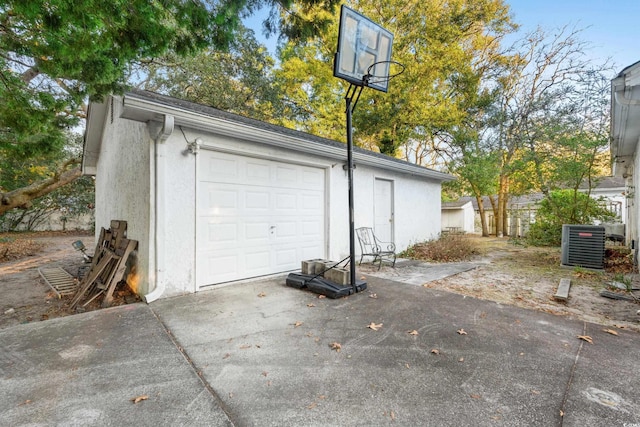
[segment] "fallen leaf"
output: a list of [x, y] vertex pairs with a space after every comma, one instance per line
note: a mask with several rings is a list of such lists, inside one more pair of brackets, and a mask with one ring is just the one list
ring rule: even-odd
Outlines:
[[307, 304], [307, 307], [315, 307], [315, 304], [311, 303]]
[[465, 329], [460, 328], [462, 329], [457, 330], [457, 333], [461, 335], [467, 335], [467, 332], [463, 330]]
[[233, 392], [229, 392], [229, 395], [228, 393], [229, 398], [233, 398], [234, 396]]
[[432, 349], [431, 352], [433, 354], [439, 355], [440, 353], [441, 352], [437, 349]]
[[308, 408], [306, 409], [313, 409], [318, 405], [316, 404], [318, 403], [314, 402], [312, 403], [306, 407]]
[[376, 293], [373, 293], [369, 295], [370, 298], [377, 299], [378, 297]]
[[419, 334], [417, 330], [411, 330], [413, 331], [408, 331], [408, 334], [415, 336], [419, 335]]
[[146, 400], [148, 399], [148, 395], [141, 395], [130, 399], [135, 405], [141, 401]]
[[294, 324], [294, 328], [301, 326], [304, 323], [301, 321], [296, 321]]
[[367, 327], [375, 331], [379, 331], [377, 330], [383, 326], [383, 324], [382, 323], [378, 324], [371, 322]]
[[396, 417], [394, 411], [390, 411], [390, 417], [392, 421], [395, 420]]
[[32, 401], [28, 399], [18, 405], [19, 406], [26, 405], [32, 403]]
[[611, 329], [603, 329], [603, 331], [612, 335], [618, 336], [619, 334], [615, 331]]
[[584, 335], [579, 335], [578, 338], [591, 344], [593, 344], [593, 340], [592, 337]]
[[329, 345], [332, 350], [336, 350], [336, 352], [340, 352], [341, 348], [341, 344], [337, 342], [334, 342], [330, 344]]
[[226, 359], [230, 357], [231, 355], [230, 353], [226, 353], [223, 357], [223, 359]]
[[261, 292], [256, 296], [263, 298], [261, 297], [265, 297], [266, 295], [266, 293], [265, 292]]
[[268, 375], [268, 372], [267, 371], [263, 371], [261, 375], [265, 377], [269, 376]]
[[541, 392], [533, 389], [532, 388], [531, 393], [534, 394], [539, 395], [540, 393]]
[[250, 345], [244, 344], [246, 345], [242, 345], [238, 348], [243, 349], [247, 349], [251, 348], [251, 345]]
[[481, 397], [481, 395], [475, 394], [471, 394], [470, 397], [474, 399], [480, 399]]

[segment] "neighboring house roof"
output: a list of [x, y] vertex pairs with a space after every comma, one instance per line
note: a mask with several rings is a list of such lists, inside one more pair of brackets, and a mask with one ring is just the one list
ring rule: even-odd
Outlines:
[[632, 156], [640, 139], [640, 60], [622, 70], [611, 82], [611, 156], [614, 166], [614, 174], [621, 177], [626, 171], [626, 166], [632, 164]]
[[[626, 187], [626, 181], [624, 178], [615, 176], [608, 176], [604, 177], [598, 177], [594, 179], [595, 186], [592, 187], [592, 189], [598, 190], [617, 189]], [[580, 189], [588, 189], [588, 183], [583, 183], [580, 187]]]
[[461, 209], [467, 206], [472, 206], [472, 202], [469, 200], [459, 200], [457, 201], [443, 202], [441, 206], [442, 209], [451, 209], [449, 210]]
[[[543, 193], [538, 192], [517, 196], [511, 196], [508, 201], [508, 208], [511, 209], [531, 207], [543, 199], [544, 197]], [[598, 177], [593, 180], [598, 184], [592, 189], [597, 190], [607, 190], [625, 188], [625, 178], [607, 176], [609, 177]], [[446, 204], [450, 203], [463, 204], [470, 202], [472, 203], [474, 210], [478, 210], [477, 198], [470, 196], [464, 196], [454, 202], [443, 202], [442, 206], [444, 210]], [[490, 201], [488, 196], [484, 196], [482, 198], [485, 209], [490, 209], [491, 207]]]
[[[124, 94], [121, 99], [123, 106], [123, 118], [144, 122], [156, 122], [162, 124], [167, 116], [172, 116], [175, 125], [219, 134], [315, 155], [346, 161], [346, 144], [295, 130], [249, 118], [195, 103], [147, 91], [133, 90]], [[354, 147], [354, 163], [391, 170], [397, 173], [403, 173], [439, 181], [448, 181], [456, 179], [451, 175], [378, 153]], [[109, 111], [106, 103], [92, 103], [89, 110], [85, 135], [83, 159], [83, 171], [89, 175], [94, 170], [97, 163], [102, 134]]]

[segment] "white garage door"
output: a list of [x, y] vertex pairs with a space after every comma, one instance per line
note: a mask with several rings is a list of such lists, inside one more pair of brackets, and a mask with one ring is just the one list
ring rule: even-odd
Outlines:
[[324, 199], [325, 176], [323, 169], [211, 151], [201, 151], [198, 155], [198, 178], [196, 244], [196, 280], [197, 287], [299, 269], [301, 260], [324, 257], [325, 216]]

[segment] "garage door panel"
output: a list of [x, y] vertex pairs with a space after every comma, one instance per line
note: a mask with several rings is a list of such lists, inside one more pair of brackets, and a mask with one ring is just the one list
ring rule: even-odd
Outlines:
[[298, 175], [299, 167], [292, 165], [279, 164], [275, 166], [275, 182], [277, 182], [279, 187], [290, 188], [294, 188], [298, 187], [299, 183], [299, 177]]
[[296, 221], [276, 221], [274, 230], [275, 234], [274, 238], [275, 240], [275, 244], [282, 243], [283, 241], [287, 242], [296, 239], [298, 236], [298, 227]]
[[215, 244], [234, 244], [238, 239], [238, 228], [236, 223], [208, 223], [206, 227], [207, 231], [206, 236], [208, 242]]
[[283, 210], [287, 213], [291, 214], [292, 210], [294, 211], [297, 207], [297, 198], [296, 194], [278, 192], [274, 192], [274, 209], [279, 210]]
[[303, 211], [313, 213], [322, 213], [323, 209], [324, 201], [324, 196], [320, 193], [302, 193], [300, 196], [300, 209]]
[[262, 244], [263, 245], [268, 244], [270, 237], [270, 222], [248, 222], [243, 224], [244, 230], [244, 238], [248, 245]]
[[261, 250], [263, 251], [258, 251], [247, 253], [244, 258], [245, 260], [244, 266], [246, 270], [248, 277], [252, 277], [256, 275], [263, 274], [268, 274], [271, 262], [271, 255], [269, 250]]
[[209, 157], [203, 162], [199, 173], [200, 177], [200, 181], [205, 182], [230, 182], [228, 183], [239, 182], [241, 166], [239, 159], [229, 156], [219, 156], [217, 157]]
[[259, 185], [271, 181], [271, 169], [268, 161], [263, 161], [256, 159], [246, 160], [246, 172], [245, 176], [246, 180], [245, 182], [249, 184], [257, 184]]
[[301, 222], [301, 237], [307, 240], [310, 238], [321, 239], [322, 235], [322, 222], [320, 218], [315, 220], [306, 220]]
[[202, 274], [206, 275], [219, 277], [221, 281], [229, 280], [233, 280], [233, 278], [236, 274], [240, 263], [237, 254], [221, 253], [217, 251], [202, 253], [200, 255]]
[[233, 215], [237, 215], [240, 207], [240, 200], [237, 188], [224, 188], [218, 183], [202, 183], [198, 192], [198, 202], [197, 204], [198, 216]]
[[242, 197], [244, 201], [245, 214], [266, 214], [269, 212], [270, 206], [271, 195], [269, 191], [264, 189], [248, 189], [243, 192]]
[[316, 168], [303, 168], [302, 173], [301, 181], [304, 185], [304, 189], [313, 190], [323, 191], [325, 186], [325, 182], [324, 171], [320, 170]]
[[206, 166], [199, 169], [198, 198], [197, 202], [196, 275], [197, 286], [202, 286], [298, 269], [301, 260], [324, 257], [325, 220], [324, 193], [325, 174], [324, 169], [216, 152], [202, 151], [199, 157]]
[[283, 270], [287, 270], [296, 269], [300, 267], [300, 261], [301, 261], [298, 257], [298, 249], [294, 245], [290, 245], [292, 246], [277, 249], [275, 252], [275, 263], [277, 267]]

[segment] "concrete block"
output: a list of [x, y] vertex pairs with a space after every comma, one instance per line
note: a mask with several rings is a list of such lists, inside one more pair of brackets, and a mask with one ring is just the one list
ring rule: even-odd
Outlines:
[[341, 285], [345, 285], [349, 284], [350, 280], [350, 270], [342, 268], [336, 267], [325, 272], [324, 277], [328, 280], [337, 284]]
[[560, 279], [560, 283], [556, 293], [553, 298], [564, 301], [568, 300], [570, 287], [570, 279], [564, 278]]
[[329, 260], [323, 259], [319, 259], [321, 260], [316, 260], [315, 265], [315, 273], [313, 274], [321, 274], [321, 273], [337, 264], [336, 262]]
[[315, 271], [316, 262], [322, 261], [324, 260], [318, 259], [313, 259], [309, 260], [305, 260], [301, 262], [301, 273], [303, 274], [312, 275], [316, 274]]

